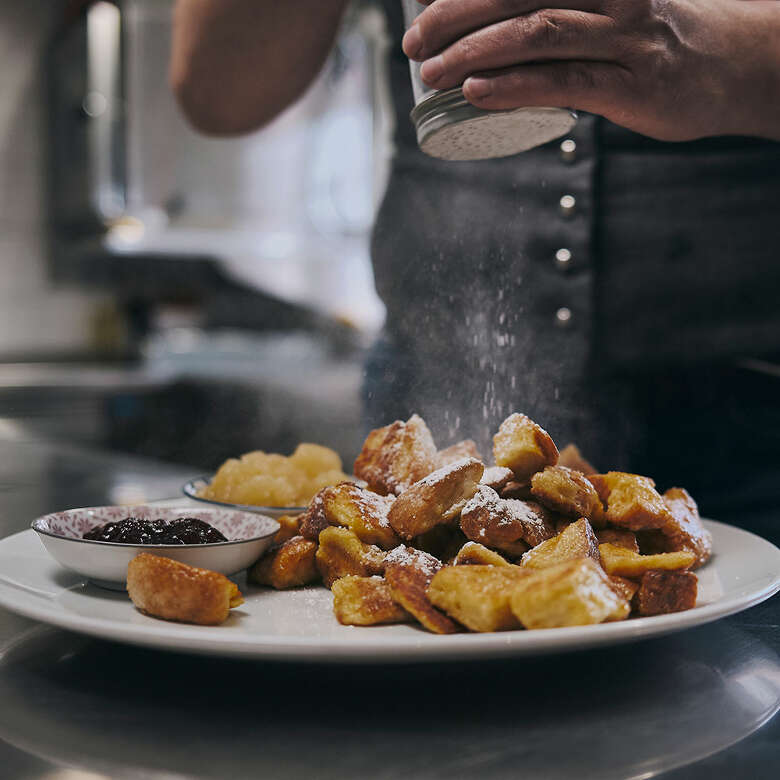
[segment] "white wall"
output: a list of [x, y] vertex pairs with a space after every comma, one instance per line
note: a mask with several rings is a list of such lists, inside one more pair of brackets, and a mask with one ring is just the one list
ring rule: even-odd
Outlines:
[[45, 263], [45, 189], [42, 130], [44, 101], [40, 63], [45, 44], [64, 4], [55, 0], [0, 0], [0, 281], [0, 356], [78, 350], [91, 341], [90, 324], [100, 299], [73, 290], [55, 289], [47, 279]]

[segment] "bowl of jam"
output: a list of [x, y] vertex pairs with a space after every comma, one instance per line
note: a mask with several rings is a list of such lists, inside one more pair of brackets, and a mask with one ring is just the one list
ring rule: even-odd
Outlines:
[[260, 514], [220, 509], [194, 509], [190, 507], [159, 507], [143, 505], [139, 506], [110, 506], [73, 509], [46, 515], [35, 520], [32, 525], [48, 552], [62, 565], [86, 577], [95, 584], [116, 589], [125, 589], [127, 564], [140, 552], [162, 555], [190, 565], [232, 575], [250, 567], [271, 544], [280, 525], [275, 520]]

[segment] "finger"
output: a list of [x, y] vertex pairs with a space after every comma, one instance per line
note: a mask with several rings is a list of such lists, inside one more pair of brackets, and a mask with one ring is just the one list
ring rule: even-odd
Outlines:
[[492, 24], [551, 7], [573, 10], [594, 11], [602, 4], [599, 0], [437, 0], [418, 16], [411, 28], [405, 34], [402, 43], [403, 51], [412, 59], [421, 60], [439, 51], [465, 35]]
[[623, 41], [613, 20], [604, 16], [576, 11], [547, 9], [492, 25], [465, 36], [437, 55], [422, 64], [420, 74], [426, 84], [437, 89], [444, 89], [461, 84], [468, 75], [481, 71], [505, 68], [526, 62], [550, 60], [593, 60], [610, 61], [620, 54]]
[[463, 93], [468, 101], [479, 108], [500, 110], [531, 106], [559, 106], [586, 111], [611, 117], [618, 117], [627, 111], [628, 99], [631, 95], [630, 72], [624, 67], [611, 63], [583, 61], [536, 63], [469, 77], [463, 85]]

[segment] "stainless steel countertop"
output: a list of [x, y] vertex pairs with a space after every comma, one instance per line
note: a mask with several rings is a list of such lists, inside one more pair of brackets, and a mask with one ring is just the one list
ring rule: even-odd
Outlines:
[[[780, 598], [710, 625], [663, 638], [612, 648], [515, 661], [403, 666], [339, 667], [213, 659], [123, 646], [41, 626], [0, 609], [0, 773], [4, 777], [73, 780], [97, 777], [318, 778], [600, 778], [775, 778], [780, 760], [780, 717], [764, 723], [780, 702]], [[24, 529], [36, 515], [63, 507], [105, 503], [128, 485], [143, 490], [147, 499], [175, 496], [188, 470], [149, 461], [21, 438], [0, 438], [0, 537]], [[749, 518], [745, 526], [778, 543], [780, 517]]]

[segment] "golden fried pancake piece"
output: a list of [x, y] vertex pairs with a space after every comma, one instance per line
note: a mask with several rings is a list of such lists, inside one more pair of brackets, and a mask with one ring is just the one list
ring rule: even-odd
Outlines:
[[597, 473], [598, 470], [589, 463], [583, 456], [576, 444], [570, 443], [560, 450], [558, 461], [558, 465], [562, 465], [587, 475]]
[[291, 515], [285, 515], [277, 518], [277, 522], [280, 524], [280, 528], [274, 537], [273, 542], [274, 545], [279, 545], [291, 538], [300, 534], [300, 519], [302, 515], [293, 516]]
[[530, 572], [514, 566], [471, 565], [445, 567], [435, 574], [427, 590], [427, 595], [433, 604], [472, 631], [479, 632], [501, 631], [521, 628], [520, 622], [510, 608], [510, 598], [514, 585], [524, 577], [531, 576]]
[[655, 482], [648, 477], [622, 472], [609, 472], [605, 474], [588, 475], [588, 479], [594, 486], [601, 500], [606, 507], [605, 515], [607, 523], [634, 531], [661, 528], [674, 519], [662, 497], [655, 489]]
[[689, 550], [695, 553], [696, 561], [692, 568], [697, 568], [701, 566], [712, 556], [712, 536], [704, 527], [700, 518], [697, 505], [693, 498], [682, 488], [675, 488], [668, 489], [663, 495], [664, 501], [671, 515], [672, 519], [659, 529], [665, 538], [664, 551], [669, 552]]
[[605, 525], [604, 510], [598, 494], [589, 480], [582, 473], [563, 466], [557, 465], [547, 467], [533, 475], [531, 482], [531, 492], [538, 501], [552, 510], [564, 515], [575, 518], [586, 517], [595, 528]]
[[667, 614], [693, 608], [696, 604], [698, 588], [698, 581], [696, 575], [689, 572], [671, 571], [654, 571], [647, 571], [642, 577], [635, 599], [638, 615], [645, 616]]
[[442, 450], [438, 451], [436, 459], [436, 467], [437, 469], [459, 460], [466, 458], [473, 458], [482, 462], [482, 457], [475, 442], [469, 438], [456, 443]]
[[467, 541], [457, 554], [452, 565], [489, 565], [506, 567], [511, 565], [508, 561], [496, 552], [479, 543], [472, 541]]
[[625, 529], [611, 528], [595, 529], [596, 536], [599, 544], [608, 543], [629, 550], [638, 554], [640, 553], [640, 547], [638, 543], [637, 536], [634, 532]]
[[523, 555], [521, 562], [521, 566], [536, 569], [543, 569], [567, 561], [582, 558], [590, 558], [598, 563], [600, 558], [597, 538], [587, 519], [583, 518], [569, 525], [560, 533], [554, 537], [541, 543]]
[[388, 518], [388, 511], [393, 502], [393, 498], [389, 496], [385, 497], [364, 489], [351, 482], [345, 482], [322, 491], [323, 512], [329, 524], [346, 527], [353, 531], [363, 543], [376, 545], [385, 550], [394, 549], [400, 541], [390, 524]]
[[513, 472], [517, 481], [522, 484], [529, 482], [532, 475], [546, 466], [555, 464], [558, 459], [558, 451], [552, 439], [547, 432], [524, 414], [515, 413], [505, 419], [493, 439], [493, 450], [496, 464], [510, 468]]
[[230, 609], [243, 603], [243, 598], [237, 586], [225, 576], [216, 572], [191, 566], [165, 557], [140, 552], [128, 565], [127, 578], [127, 592], [134, 605], [143, 612], [152, 616], [169, 620], [204, 625], [216, 625], [226, 621]]
[[616, 593], [603, 570], [592, 558], [580, 558], [535, 571], [515, 584], [510, 599], [511, 609], [524, 627], [530, 629], [588, 625], [627, 618], [631, 608], [626, 599]]
[[455, 633], [459, 630], [457, 624], [431, 604], [426, 592], [434, 576], [442, 567], [441, 562], [429, 554], [409, 547], [400, 546], [388, 554], [385, 563], [385, 576], [393, 599], [416, 618], [429, 631], [441, 634]]
[[396, 421], [389, 425], [370, 432], [354, 465], [354, 475], [366, 482], [369, 489], [382, 495], [390, 493], [399, 494], [434, 470], [437, 465], [437, 450], [430, 432], [424, 421], [417, 415], [413, 415], [407, 422]]
[[343, 527], [329, 526], [320, 533], [319, 546], [316, 552], [316, 564], [326, 587], [330, 588], [337, 579], [349, 575], [367, 576], [380, 575], [384, 572], [384, 562], [386, 553], [376, 546], [364, 544], [353, 531]]
[[550, 513], [534, 502], [527, 502], [511, 499], [502, 499], [489, 487], [481, 485], [471, 500], [464, 507], [461, 513], [460, 525], [466, 537], [488, 547], [500, 550], [512, 555], [522, 554], [528, 546], [534, 546], [554, 536], [553, 519]]
[[291, 538], [280, 545], [267, 551], [248, 571], [247, 580], [251, 583], [267, 586], [280, 590], [306, 585], [319, 580], [319, 573], [315, 564], [315, 556], [317, 549], [317, 544], [299, 535]]
[[314, 542], [318, 541], [320, 532], [329, 526], [330, 524], [325, 513], [324, 501], [324, 497], [331, 488], [326, 487], [321, 490], [313, 497], [306, 510], [300, 517], [299, 526], [300, 534], [305, 538]]
[[473, 458], [466, 458], [447, 465], [433, 472], [413, 485], [398, 496], [390, 508], [388, 515], [389, 522], [395, 532], [404, 539], [409, 540], [426, 532], [438, 525], [448, 523], [459, 514], [464, 505], [476, 492], [484, 467], [481, 462]]
[[491, 488], [497, 492], [499, 492], [511, 482], [514, 480], [514, 474], [510, 469], [500, 466], [492, 466], [484, 469], [480, 483], [485, 485]]
[[610, 575], [617, 575], [630, 578], [639, 578], [646, 572], [652, 570], [687, 570], [696, 562], [696, 554], [688, 550], [650, 555], [640, 555], [621, 547], [606, 543], [599, 545], [599, 551], [603, 568]]
[[367, 626], [372, 625], [408, 622], [412, 620], [412, 616], [392, 599], [389, 586], [381, 576], [366, 577], [347, 575], [335, 581], [331, 588], [334, 598], [333, 606], [335, 615], [339, 622], [345, 625]]

